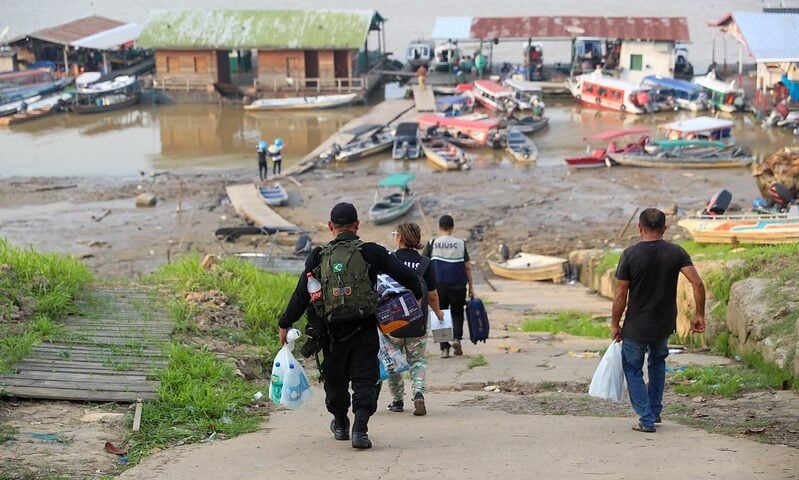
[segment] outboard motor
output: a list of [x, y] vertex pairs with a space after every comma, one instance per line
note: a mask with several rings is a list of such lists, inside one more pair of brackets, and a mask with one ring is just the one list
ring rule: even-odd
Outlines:
[[507, 261], [510, 257], [510, 253], [508, 245], [506, 243], [502, 243], [499, 248], [499, 252], [501, 257], [503, 261]]
[[714, 195], [708, 202], [706, 207], [702, 212], [703, 215], [709, 215], [713, 216], [718, 215], [722, 215], [726, 211], [730, 204], [732, 199], [732, 194], [728, 190], [724, 189]]
[[788, 188], [784, 184], [780, 183], [775, 183], [770, 186], [769, 190], [769, 194], [772, 198], [775, 203], [782, 209], [786, 208], [792, 202], [793, 198]]
[[312, 243], [311, 238], [307, 235], [302, 235], [296, 240], [294, 254], [299, 256], [300, 255], [306, 255], [310, 253], [312, 249]]

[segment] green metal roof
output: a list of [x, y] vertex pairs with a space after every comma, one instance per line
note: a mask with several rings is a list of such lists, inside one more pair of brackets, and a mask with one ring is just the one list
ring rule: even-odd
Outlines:
[[405, 173], [395, 173], [382, 178], [378, 184], [379, 187], [394, 187], [405, 188], [409, 182], [415, 178], [415, 174]]
[[270, 49], [361, 49], [369, 32], [384, 20], [376, 11], [368, 10], [337, 11], [265, 10], [152, 10], [137, 44], [141, 47], [163, 49], [244, 49], [249, 48]]
[[728, 146], [723, 142], [718, 141], [700, 140], [673, 139], [675, 140], [661, 140], [653, 142], [660, 147], [667, 148], [690, 147], [717, 147], [722, 148]]

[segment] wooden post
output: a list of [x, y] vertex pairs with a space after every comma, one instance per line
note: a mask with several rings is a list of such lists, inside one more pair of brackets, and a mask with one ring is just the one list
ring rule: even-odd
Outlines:
[[110, 74], [111, 70], [107, 51], [103, 51], [102, 55], [103, 63], [103, 68], [104, 72], [102, 72], [106, 75]]
[[132, 431], [140, 431], [140, 426], [143, 406], [141, 397], [136, 402]]

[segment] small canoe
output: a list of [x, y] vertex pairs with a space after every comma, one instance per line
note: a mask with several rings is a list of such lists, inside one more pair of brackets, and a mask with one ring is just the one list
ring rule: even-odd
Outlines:
[[297, 275], [303, 272], [305, 267], [305, 256], [278, 255], [261, 253], [237, 253], [229, 256], [249, 263], [265, 271], [275, 273], [284, 273]]
[[425, 138], [421, 140], [422, 150], [427, 158], [433, 165], [442, 170], [469, 170], [469, 165], [464, 153], [463, 149], [439, 137], [434, 137], [430, 138]]
[[394, 133], [390, 131], [376, 133], [363, 140], [350, 143], [342, 147], [334, 145], [335, 153], [334, 159], [339, 162], [347, 162], [363, 158], [386, 150], [392, 146], [394, 142]]
[[275, 183], [272, 187], [258, 187], [259, 195], [266, 204], [272, 206], [282, 206], [287, 204], [289, 198], [288, 193], [279, 183]]
[[54, 111], [54, 106], [28, 110], [25, 112], [21, 112], [8, 116], [0, 117], [0, 126], [9, 126], [29, 122], [49, 115]]
[[547, 280], [551, 280], [556, 283], [561, 282], [565, 274], [565, 265], [567, 260], [563, 258], [526, 253], [519, 253], [514, 257], [507, 260], [499, 262], [490, 260], [488, 262], [491, 269], [494, 274], [501, 277], [516, 280], [530, 281]]
[[[377, 224], [384, 224], [395, 220], [403, 216], [411, 209], [415, 202], [415, 193], [411, 192], [408, 183], [416, 176], [406, 173], [395, 173], [383, 178], [378, 184], [378, 191], [375, 195], [375, 200], [369, 211], [369, 216], [372, 221]], [[390, 190], [392, 193], [385, 193]]]
[[757, 214], [727, 215], [714, 216], [702, 215], [686, 217], [678, 221], [678, 225], [686, 229], [696, 243], [749, 244], [771, 244], [794, 243], [799, 242], [799, 212], [794, 211], [786, 214], [763, 215]]
[[507, 143], [506, 150], [513, 159], [518, 162], [533, 162], [537, 160], [538, 153], [538, 149], [534, 143], [524, 134], [512, 127], [507, 134]]
[[536, 132], [543, 129], [548, 125], [549, 119], [546, 117], [539, 118], [537, 119], [533, 117], [525, 117], [521, 119], [513, 118], [509, 119], [507, 124], [508, 128], [513, 128], [520, 132], [528, 134]]
[[249, 105], [244, 106], [244, 110], [295, 110], [332, 108], [350, 104], [358, 97], [355, 92], [350, 94], [325, 95], [279, 98], [268, 98], [256, 100]]

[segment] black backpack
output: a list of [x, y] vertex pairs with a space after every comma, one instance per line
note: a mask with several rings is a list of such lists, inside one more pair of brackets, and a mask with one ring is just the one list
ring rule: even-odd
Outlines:
[[423, 294], [421, 302], [421, 306], [423, 314], [423, 318], [419, 321], [414, 322], [406, 326], [391, 332], [390, 336], [396, 338], [410, 338], [421, 337], [425, 335], [428, 321], [428, 312], [429, 308], [427, 295], [428, 287], [424, 277], [425, 274], [430, 267], [431, 262], [429, 258], [424, 256], [420, 256], [419, 265], [415, 268]]

